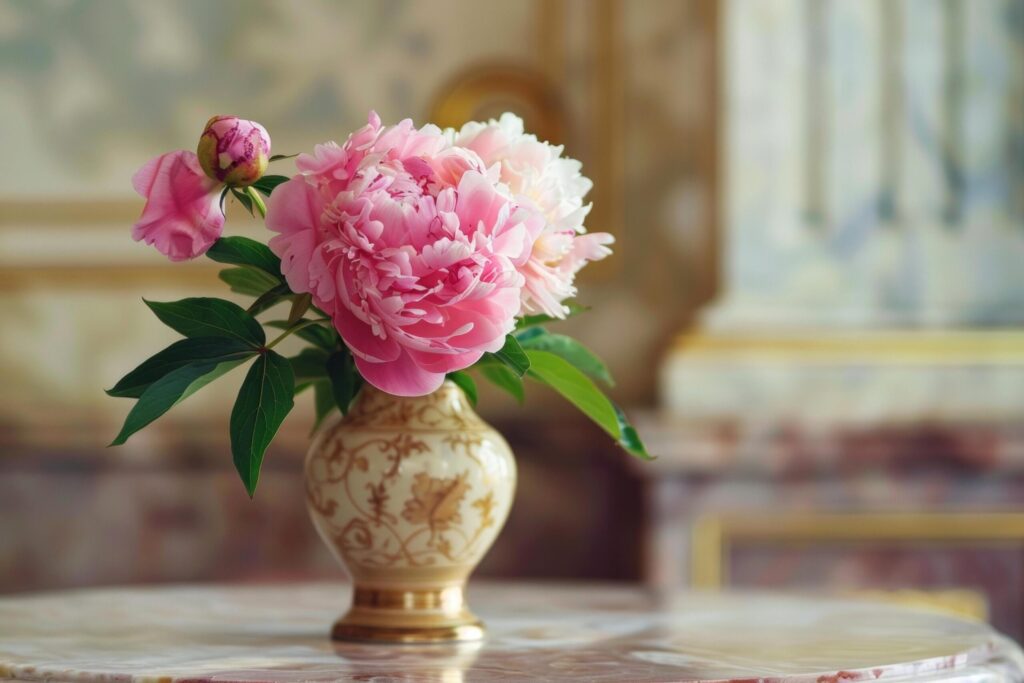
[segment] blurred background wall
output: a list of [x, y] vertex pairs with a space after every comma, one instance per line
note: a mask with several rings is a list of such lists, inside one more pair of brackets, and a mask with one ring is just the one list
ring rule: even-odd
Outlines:
[[[234, 390], [230, 381], [192, 397], [122, 449], [105, 449], [128, 407], [101, 390], [172, 337], [139, 302], [221, 292], [213, 264], [203, 261], [173, 266], [127, 236], [141, 206], [128, 181], [141, 162], [170, 148], [192, 147], [209, 115], [230, 112], [267, 125], [277, 153], [295, 153], [358, 128], [372, 108], [388, 123], [407, 116], [447, 126], [514, 109], [539, 136], [564, 144], [595, 182], [589, 227], [617, 235], [616, 256], [584, 274], [581, 301], [598, 309], [564, 326], [605, 356], [618, 379], [614, 397], [640, 416], [658, 463], [632, 463], [556, 398], [535, 387], [522, 409], [496, 393], [483, 396], [482, 414], [507, 434], [519, 457], [522, 483], [507, 529], [480, 571], [491, 576], [634, 580], [660, 585], [747, 586], [864, 591], [932, 602], [990, 619], [1017, 636], [1024, 634], [1024, 460], [1019, 419], [1024, 405], [1024, 201], [1024, 0], [494, 0], [168, 2], [1, 0], [0, 25], [0, 592], [111, 582], [331, 577], [337, 572], [306, 519], [299, 472], [311, 422], [301, 403], [268, 454], [259, 495], [250, 503], [230, 466], [225, 425]], [[261, 227], [231, 206], [230, 230], [260, 237]]]

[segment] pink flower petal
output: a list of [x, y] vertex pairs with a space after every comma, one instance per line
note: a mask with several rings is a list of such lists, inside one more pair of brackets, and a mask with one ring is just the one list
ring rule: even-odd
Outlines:
[[173, 261], [192, 259], [205, 253], [223, 232], [224, 215], [219, 206], [220, 185], [203, 174], [194, 153], [183, 150], [164, 154], [148, 162], [133, 176], [133, 186], [147, 201], [141, 217], [133, 226], [132, 238], [152, 245]]
[[459, 216], [463, 231], [467, 233], [475, 232], [480, 227], [489, 235], [498, 222], [498, 218], [501, 212], [509, 203], [508, 199], [500, 195], [496, 190], [495, 186], [480, 173], [471, 171], [464, 174], [461, 179], [457, 190], [458, 200], [455, 212]]
[[424, 370], [444, 374], [465, 369], [477, 362], [482, 356], [485, 351], [479, 350], [456, 354], [433, 353], [413, 350], [406, 351], [419, 367]]
[[438, 388], [447, 372], [467, 368], [486, 352], [500, 350], [521, 306], [524, 278], [516, 269], [532, 258], [534, 242], [546, 225], [533, 203], [514, 199], [499, 181], [499, 166], [485, 166], [475, 152], [455, 146], [433, 125], [416, 129], [409, 120], [385, 129], [372, 113], [369, 125], [352, 135], [344, 145], [319, 145], [314, 156], [301, 158], [298, 165], [303, 175], [278, 187], [271, 198], [266, 225], [277, 233], [270, 246], [280, 256], [289, 285], [297, 291], [313, 291], [316, 304], [330, 316], [367, 382], [396, 395], [422, 395]]
[[148, 197], [157, 175], [159, 169], [167, 154], [153, 158], [149, 161], [136, 172], [132, 178], [132, 185], [136, 192], [141, 196]]
[[[455, 146], [473, 149], [488, 168], [500, 168], [500, 179], [517, 198], [521, 209], [529, 207], [531, 214], [543, 217], [539, 231], [531, 221], [509, 218], [508, 225], [523, 223], [534, 242], [532, 252], [521, 258], [511, 257], [514, 246], [513, 235], [501, 236], [495, 246], [512, 260], [526, 281], [523, 291], [522, 313], [539, 311], [558, 317], [564, 317], [566, 309], [562, 302], [576, 294], [574, 279], [577, 272], [589, 262], [596, 261], [610, 254], [611, 236], [606, 234], [586, 235], [583, 223], [591, 207], [583, 202], [593, 183], [581, 174], [581, 164], [577, 160], [562, 156], [563, 148], [542, 141], [524, 132], [522, 119], [507, 112], [496, 121], [467, 123], [454, 137]], [[472, 197], [479, 204], [483, 204], [483, 190]], [[473, 205], [473, 213], [480, 213], [480, 206]]]
[[416, 363], [408, 353], [403, 352], [399, 357], [389, 362], [370, 362], [358, 356], [355, 357], [356, 366], [363, 378], [372, 385], [381, 390], [397, 396], [418, 396], [425, 395], [437, 390], [444, 381], [445, 373], [426, 370]]
[[343, 304], [339, 303], [334, 312], [332, 317], [336, 328], [355, 356], [374, 363], [385, 363], [396, 360], [401, 354], [401, 348], [394, 338], [385, 339], [375, 336], [370, 325], [360, 319]]
[[281, 233], [270, 240], [269, 246], [282, 260], [281, 270], [293, 292], [310, 292], [310, 275], [308, 266], [317, 243], [317, 228], [323, 209], [323, 202], [315, 187], [306, 182], [305, 177], [296, 177], [276, 187], [267, 203], [266, 227], [272, 231]]

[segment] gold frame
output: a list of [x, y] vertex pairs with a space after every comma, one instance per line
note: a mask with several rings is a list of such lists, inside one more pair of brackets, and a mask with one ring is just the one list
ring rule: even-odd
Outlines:
[[440, 127], [460, 127], [464, 122], [477, 118], [479, 109], [493, 100], [514, 99], [527, 103], [535, 119], [531, 124], [540, 139], [560, 140], [562, 136], [564, 114], [558, 93], [543, 73], [528, 66], [512, 63], [494, 63], [476, 65], [458, 74], [444, 85], [435, 96], [428, 108], [428, 119]]
[[850, 542], [924, 541], [943, 543], [1013, 543], [1024, 547], [1024, 513], [891, 513], [755, 514], [699, 517], [693, 527], [691, 538], [691, 583], [695, 588], [716, 589], [724, 587], [728, 580], [726, 558], [730, 543], [739, 540], [779, 541], [797, 544]]

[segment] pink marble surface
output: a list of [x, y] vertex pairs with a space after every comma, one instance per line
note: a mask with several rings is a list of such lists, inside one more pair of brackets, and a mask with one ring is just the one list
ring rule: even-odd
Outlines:
[[634, 589], [598, 585], [586, 587], [514, 584], [482, 584], [471, 589], [471, 603], [489, 625], [489, 639], [477, 645], [381, 646], [330, 643], [326, 634], [333, 619], [347, 606], [347, 587], [336, 583], [237, 587], [199, 586], [90, 590], [0, 598], [0, 679], [70, 681], [380, 681], [814, 681], [821, 683], [862, 680], [1024, 681], [1024, 655], [1017, 646], [982, 624], [892, 606], [757, 594], [670, 594], [658, 598]]

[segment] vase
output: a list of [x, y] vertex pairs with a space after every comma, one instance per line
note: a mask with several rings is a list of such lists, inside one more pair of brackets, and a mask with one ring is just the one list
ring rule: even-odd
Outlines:
[[464, 592], [467, 579], [499, 534], [513, 502], [516, 479], [515, 461], [506, 440], [476, 414], [462, 390], [448, 380], [434, 393], [420, 397], [396, 397], [365, 384], [347, 414], [319, 431], [308, 452], [305, 467], [308, 507], [317, 531], [353, 579], [352, 608], [333, 625], [332, 637], [337, 640], [410, 643], [478, 640], [484, 636], [483, 624], [466, 607]]

